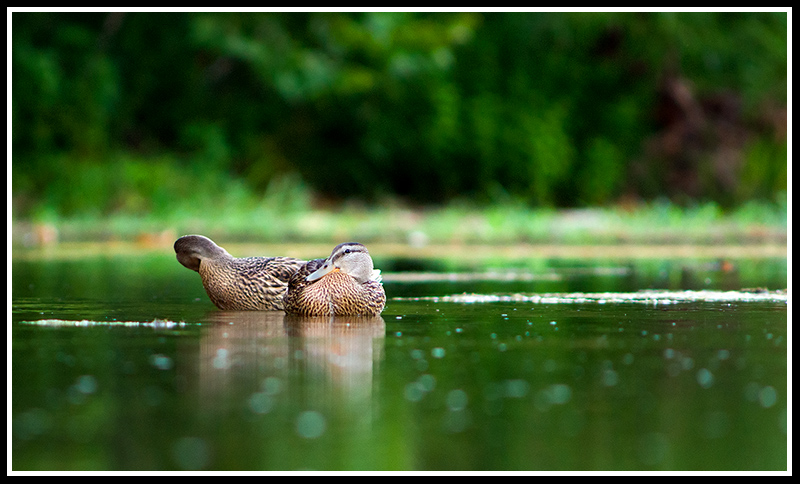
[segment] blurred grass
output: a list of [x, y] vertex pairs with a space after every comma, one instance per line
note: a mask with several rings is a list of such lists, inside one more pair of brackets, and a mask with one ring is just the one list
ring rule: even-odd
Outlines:
[[498, 196], [494, 204], [479, 203], [463, 198], [439, 205], [410, 205], [391, 195], [372, 205], [354, 200], [321, 199], [296, 173], [275, 176], [260, 194], [223, 169], [196, 170], [167, 157], [141, 158], [122, 155], [112, 164], [89, 164], [77, 170], [65, 169], [61, 183], [32, 200], [24, 191], [13, 193], [13, 242], [16, 247], [47, 245], [62, 242], [124, 241], [157, 246], [186, 233], [198, 233], [235, 243], [338, 243], [347, 239], [373, 243], [402, 243], [416, 248], [431, 244], [627, 244], [734, 244], [773, 243], [787, 244], [787, 194], [783, 193], [774, 201], [751, 201], [726, 210], [714, 202], [699, 202], [682, 206], [667, 201], [619, 203], [611, 206], [568, 209], [530, 206], [511, 197]]
[[286, 205], [270, 203], [276, 195], [268, 194], [258, 203], [245, 199], [225, 198], [212, 210], [205, 204], [180, 204], [172, 210], [140, 214], [123, 212], [100, 216], [86, 214], [68, 217], [52, 215], [35, 220], [16, 220], [13, 227], [15, 245], [40, 246], [35, 233], [43, 227], [54, 233], [52, 242], [107, 241], [147, 242], [161, 238], [169, 240], [184, 234], [197, 233], [231, 242], [252, 243], [338, 243], [349, 239], [369, 243], [400, 243], [415, 247], [437, 244], [624, 244], [628, 243], [647, 244], [787, 244], [787, 214], [785, 205], [750, 203], [732, 211], [723, 211], [713, 202], [685, 208], [666, 203], [563, 210], [547, 208], [535, 209], [514, 205], [480, 207], [457, 203], [436, 207], [413, 208], [394, 203], [369, 206], [353, 203], [345, 203], [325, 209], [303, 205], [287, 209]]

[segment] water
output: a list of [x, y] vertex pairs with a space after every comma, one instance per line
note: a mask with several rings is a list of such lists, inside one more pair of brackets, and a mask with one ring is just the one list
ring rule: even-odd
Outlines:
[[[208, 300], [197, 276], [167, 255], [85, 257], [71, 261], [17, 260], [12, 265], [12, 470], [785, 470], [787, 466], [787, 297], [773, 292], [715, 298], [710, 291], [786, 287], [786, 260], [587, 262], [554, 261], [471, 263], [375, 260], [384, 273], [388, 303], [380, 319], [341, 318], [332, 323], [286, 317], [281, 313], [217, 311]], [[674, 290], [688, 297], [642, 296], [639, 289]], [[630, 300], [614, 301], [597, 293], [627, 294]]]

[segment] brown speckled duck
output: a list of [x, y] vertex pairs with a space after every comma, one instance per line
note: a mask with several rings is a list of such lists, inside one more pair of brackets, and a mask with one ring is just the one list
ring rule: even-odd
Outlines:
[[365, 246], [358, 243], [350, 242], [337, 245], [328, 258], [312, 260], [299, 269], [289, 280], [288, 288], [284, 298], [284, 307], [287, 313], [305, 316], [373, 316], [381, 313], [385, 305], [386, 297], [381, 281], [380, 270], [373, 270], [373, 262]]
[[212, 302], [219, 308], [225, 310], [283, 310], [283, 298], [289, 278], [299, 269], [305, 265], [306, 261], [285, 257], [257, 257], [235, 258], [208, 238], [200, 235], [186, 235], [176, 240], [174, 247], [178, 261], [186, 267], [199, 273], [204, 287]]

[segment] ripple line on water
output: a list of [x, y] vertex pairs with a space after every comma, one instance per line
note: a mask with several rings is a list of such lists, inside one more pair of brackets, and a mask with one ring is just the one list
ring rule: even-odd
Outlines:
[[788, 295], [785, 290], [771, 291], [712, 291], [708, 290], [692, 291], [645, 290], [634, 292], [574, 293], [555, 293], [533, 294], [520, 293], [510, 294], [483, 294], [467, 293], [442, 296], [414, 297], [396, 297], [392, 300], [445, 302], [462, 303], [522, 302], [538, 304], [611, 304], [628, 303], [651, 304], [656, 305], [695, 302], [788, 302]]
[[104, 321], [82, 320], [41, 319], [43, 320], [25, 321], [20, 321], [21, 324], [50, 327], [91, 327], [95, 326], [118, 327], [149, 327], [163, 329], [183, 328], [192, 324], [181, 321], [177, 322], [169, 320], [156, 319], [152, 321]]

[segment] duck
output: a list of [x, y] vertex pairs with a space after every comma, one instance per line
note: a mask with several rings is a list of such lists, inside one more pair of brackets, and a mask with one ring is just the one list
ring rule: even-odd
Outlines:
[[186, 235], [177, 239], [174, 244], [177, 260], [184, 266], [199, 273], [206, 292], [216, 307], [222, 310], [283, 310], [284, 297], [290, 277], [307, 264], [307, 261], [288, 257], [254, 257], [238, 258], [234, 257], [207, 237], [200, 235]]
[[374, 269], [372, 259], [365, 245], [355, 242], [348, 242], [337, 245], [327, 259], [317, 259], [309, 261], [290, 277], [287, 290], [284, 296], [284, 309], [289, 314], [304, 316], [377, 316], [383, 311], [386, 300], [380, 270]]

